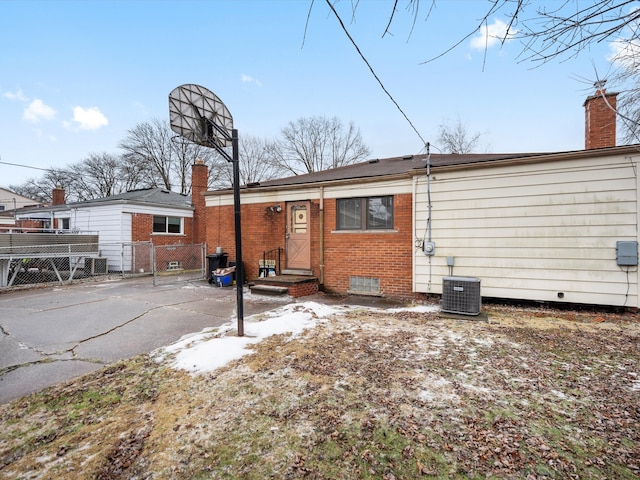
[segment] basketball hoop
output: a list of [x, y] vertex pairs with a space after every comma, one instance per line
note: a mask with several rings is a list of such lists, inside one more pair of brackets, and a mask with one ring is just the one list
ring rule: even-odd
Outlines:
[[174, 89], [169, 95], [170, 126], [173, 131], [192, 142], [203, 146], [217, 149], [232, 146], [232, 139], [233, 119], [223, 102], [213, 93], [204, 87], [192, 84], [185, 84]]
[[[207, 89], [201, 86], [193, 84], [184, 84], [171, 91], [169, 99], [170, 127], [178, 135], [170, 140], [184, 146], [188, 141], [202, 146], [216, 149], [225, 159], [233, 164], [234, 215], [235, 219], [236, 271], [237, 312], [238, 336], [244, 336], [243, 317], [243, 294], [244, 272], [242, 257], [240, 205], [238, 136], [237, 130], [233, 128], [233, 119], [225, 105], [217, 96]], [[223, 149], [232, 146], [232, 152], [231, 156]]]

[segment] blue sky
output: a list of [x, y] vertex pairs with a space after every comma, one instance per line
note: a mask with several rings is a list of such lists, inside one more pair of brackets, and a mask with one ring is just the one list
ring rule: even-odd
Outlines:
[[[315, 0], [307, 23], [311, 0], [113, 1], [28, 1], [0, 0], [0, 162], [0, 186], [19, 184], [43, 172], [5, 164], [11, 163], [40, 168], [59, 168], [85, 159], [90, 153], [119, 153], [118, 144], [130, 129], [153, 118], [168, 119], [168, 93], [185, 82], [199, 84], [214, 92], [226, 105], [240, 134], [273, 139], [287, 122], [316, 115], [337, 116], [346, 124], [353, 120], [376, 159], [422, 152], [422, 141], [376, 82], [323, 0]], [[392, 35], [383, 36], [393, 0], [361, 0], [353, 18], [350, 0], [341, 0], [336, 7], [349, 31], [383, 83], [424, 139], [437, 147], [438, 125], [460, 119], [472, 133], [482, 133], [480, 151], [503, 152], [576, 150], [584, 148], [584, 99], [593, 92], [593, 80], [608, 71], [609, 44], [597, 44], [581, 55], [535, 68], [530, 62], [518, 63], [521, 46], [515, 41], [485, 49], [474, 46], [473, 37], [442, 58], [426, 64], [422, 63], [457, 42], [474, 28], [489, 6], [482, 0], [441, 0], [426, 22], [426, 0], [412, 31], [413, 16], [401, 6], [391, 27]], [[505, 17], [490, 18], [491, 25]]]

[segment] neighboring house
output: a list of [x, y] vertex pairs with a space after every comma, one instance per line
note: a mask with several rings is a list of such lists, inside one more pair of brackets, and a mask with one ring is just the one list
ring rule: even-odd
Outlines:
[[[123, 253], [123, 245], [138, 242], [151, 242], [155, 245], [166, 245], [203, 243], [205, 233], [194, 218], [195, 208], [189, 196], [173, 192], [160, 188], [149, 188], [131, 191], [113, 196], [75, 203], [64, 204], [64, 191], [54, 190], [54, 204], [48, 207], [25, 209], [18, 213], [17, 218], [21, 224], [37, 224], [42, 228], [60, 232], [85, 232], [98, 233], [101, 255], [107, 257], [110, 270], [126, 271], [137, 270], [141, 264]], [[194, 181], [193, 190], [197, 192], [206, 190], [207, 168], [203, 163], [197, 163], [193, 168]], [[204, 204], [199, 194], [199, 202]]]
[[14, 211], [20, 208], [37, 206], [39, 202], [35, 200], [18, 194], [6, 189], [0, 188], [0, 227], [10, 227], [15, 225], [15, 216]]
[[[377, 159], [345, 167], [250, 185], [241, 189], [242, 240], [246, 277], [257, 278], [263, 251], [284, 247], [283, 273], [314, 275], [324, 291], [415, 298], [442, 293], [443, 278], [450, 275], [480, 278], [482, 297], [639, 307], [637, 254], [640, 190], [638, 175], [639, 146], [615, 146], [615, 113], [606, 107], [603, 97], [615, 102], [615, 95], [601, 91], [586, 100], [586, 150], [567, 152], [524, 154], [434, 154], [429, 157], [429, 176], [426, 155]], [[208, 249], [221, 246], [234, 258], [234, 227], [233, 194], [230, 190], [205, 192]], [[618, 259], [618, 241], [625, 241], [625, 260]]]

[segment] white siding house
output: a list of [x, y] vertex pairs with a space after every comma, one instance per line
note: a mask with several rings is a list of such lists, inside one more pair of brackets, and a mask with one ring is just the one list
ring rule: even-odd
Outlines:
[[5, 226], [9, 227], [15, 225], [15, 219], [13, 211], [17, 209], [38, 205], [39, 202], [33, 199], [17, 194], [16, 193], [6, 189], [0, 188], [0, 226]]
[[[414, 292], [442, 293], [442, 277], [449, 275], [476, 277], [482, 280], [482, 296], [502, 298], [638, 307], [638, 266], [620, 266], [616, 260], [617, 241], [638, 241], [639, 203], [638, 161], [640, 154], [634, 147], [542, 156], [510, 162], [435, 168], [430, 179], [432, 240], [436, 246], [436, 255], [427, 257], [419, 247], [414, 249]], [[428, 230], [428, 197], [426, 176], [415, 176], [414, 181], [415, 237], [417, 242], [424, 239]], [[453, 267], [447, 266], [447, 257], [453, 257]]]
[[[134, 232], [134, 215], [140, 215], [149, 217], [158, 216], [175, 217], [183, 219], [193, 219], [194, 211], [190, 197], [158, 188], [131, 191], [118, 195], [82, 202], [53, 206], [20, 213], [18, 219], [45, 219], [49, 225], [64, 224], [66, 229], [72, 232], [97, 233], [99, 237], [100, 255], [108, 258], [109, 270], [120, 271], [131, 271], [132, 267], [131, 249], [127, 245], [140, 240], [141, 233], [145, 240], [149, 241], [153, 234], [150, 230], [143, 232]], [[183, 232], [171, 236], [177, 243], [184, 239], [184, 243], [191, 243], [192, 239], [185, 231], [185, 226], [183, 220]]]

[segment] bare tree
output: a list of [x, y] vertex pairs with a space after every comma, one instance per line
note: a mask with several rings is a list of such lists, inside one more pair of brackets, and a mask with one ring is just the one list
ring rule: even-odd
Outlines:
[[[546, 2], [531, 0], [487, 0], [485, 13], [478, 19], [468, 19], [469, 27], [466, 33], [422, 63], [435, 61], [471, 39], [484, 39], [485, 53], [491, 44], [497, 43], [503, 44], [509, 40], [519, 41], [521, 45], [519, 61], [529, 61], [540, 65], [554, 60], [576, 57], [597, 43], [610, 42], [616, 53], [610, 58], [614, 68], [605, 75], [596, 71], [592, 83], [609, 79], [609, 86], [620, 92], [617, 112], [627, 130], [626, 141], [640, 143], [640, 9], [636, 0], [565, 0], [557, 2]], [[418, 21], [423, 19], [426, 24], [434, 21], [438, 8], [446, 8], [454, 3], [441, 2], [437, 5], [435, 0], [388, 0], [389, 11], [383, 17], [382, 37], [391, 33], [391, 29], [403, 10], [413, 17], [409, 37], [415, 28], [420, 28]], [[351, 0], [347, 14], [354, 18], [361, 3], [359, 0]], [[334, 0], [325, 0], [335, 14], [338, 2]], [[460, 21], [465, 21], [461, 14]]]
[[439, 125], [438, 130], [438, 139], [441, 150], [447, 153], [463, 154], [474, 152], [479, 143], [482, 133], [470, 133], [467, 125], [463, 123], [459, 116], [456, 122], [452, 123], [448, 120]]
[[288, 123], [281, 131], [281, 138], [273, 144], [273, 164], [284, 173], [290, 173], [295, 175], [325, 170], [351, 164], [364, 159], [370, 154], [369, 148], [364, 144], [359, 130], [352, 121], [346, 129], [337, 117], [314, 116], [296, 120]]
[[154, 185], [153, 180], [148, 175], [148, 169], [146, 168], [146, 164], [138, 162], [136, 159], [129, 156], [121, 155], [119, 157], [119, 170], [121, 178], [123, 192], [129, 191], [141, 188], [148, 188]]
[[115, 155], [104, 152], [100, 154], [93, 153], [87, 158], [78, 163], [71, 165], [68, 170], [73, 179], [72, 183], [75, 192], [68, 192], [68, 196], [73, 193], [79, 202], [80, 201], [109, 196], [123, 192], [126, 183], [121, 168], [121, 158]]
[[[559, 2], [544, 2], [532, 0], [487, 0], [485, 13], [479, 19], [473, 20], [467, 34], [427, 61], [432, 61], [448, 53], [479, 33], [485, 36], [487, 45], [497, 40], [503, 43], [510, 39], [521, 40], [523, 59], [544, 62], [566, 55], [575, 56], [595, 43], [605, 41], [615, 41], [633, 47], [637, 56], [640, 52], [637, 48], [638, 30], [640, 15], [636, 0], [566, 0]], [[384, 18], [384, 28], [382, 36], [389, 34], [401, 2], [405, 4], [405, 11], [413, 16], [412, 29], [416, 27], [418, 19], [425, 18], [427, 23], [436, 10], [437, 4], [436, 0], [389, 0], [390, 7], [388, 16]], [[504, 19], [504, 27], [498, 31], [488, 28], [491, 18]], [[351, 0], [349, 11], [354, 16], [359, 4], [359, 0]], [[325, 0], [333, 5], [335, 0]]]
[[[239, 137], [239, 163], [240, 183], [244, 185], [263, 181], [278, 177], [279, 171], [273, 162], [274, 148], [274, 143], [266, 139], [246, 135]], [[218, 178], [213, 181], [213, 186], [220, 188], [226, 188], [232, 186], [233, 180], [232, 164], [228, 162], [220, 157], [221, 161], [217, 166], [223, 173]]]
[[45, 172], [43, 176], [37, 179], [33, 178], [29, 179], [21, 185], [9, 185], [10, 190], [43, 203], [50, 203], [52, 200], [52, 195], [53, 189], [58, 187], [63, 188], [65, 192], [72, 191], [72, 183], [73, 179], [68, 170], [62, 169], [52, 169]]
[[27, 195], [44, 203], [50, 202], [53, 188], [60, 187], [65, 190], [65, 198], [67, 202], [84, 201], [114, 195], [130, 189], [142, 186], [138, 172], [135, 177], [130, 177], [128, 169], [129, 167], [120, 156], [104, 152], [90, 154], [87, 158], [64, 169], [50, 169], [41, 178], [28, 180], [22, 185], [12, 186], [20, 193]]
[[[202, 160], [211, 167], [215, 162], [216, 155], [213, 149], [206, 148], [184, 140], [179, 137], [171, 130], [168, 122], [160, 119], [154, 119], [149, 122], [140, 123], [128, 131], [127, 137], [118, 145], [124, 152], [124, 159], [130, 167], [136, 166], [144, 172], [143, 181], [148, 187], [162, 187], [169, 190], [176, 189], [185, 194], [190, 193], [190, 182], [191, 166], [197, 158]], [[217, 174], [214, 169], [213, 176]]]
[[617, 112], [625, 131], [623, 139], [627, 144], [640, 143], [640, 41], [636, 41], [634, 44], [616, 43], [616, 54], [610, 59], [617, 67], [614, 73], [610, 76], [611, 84], [614, 88], [622, 93], [620, 100], [617, 104]]
[[152, 179], [150, 186], [162, 186], [171, 191], [172, 185], [171, 167], [173, 160], [171, 139], [173, 135], [167, 123], [158, 119], [154, 119], [149, 122], [140, 123], [128, 131], [127, 136], [118, 146], [124, 151], [125, 158], [142, 166], [148, 170], [148, 178]]

